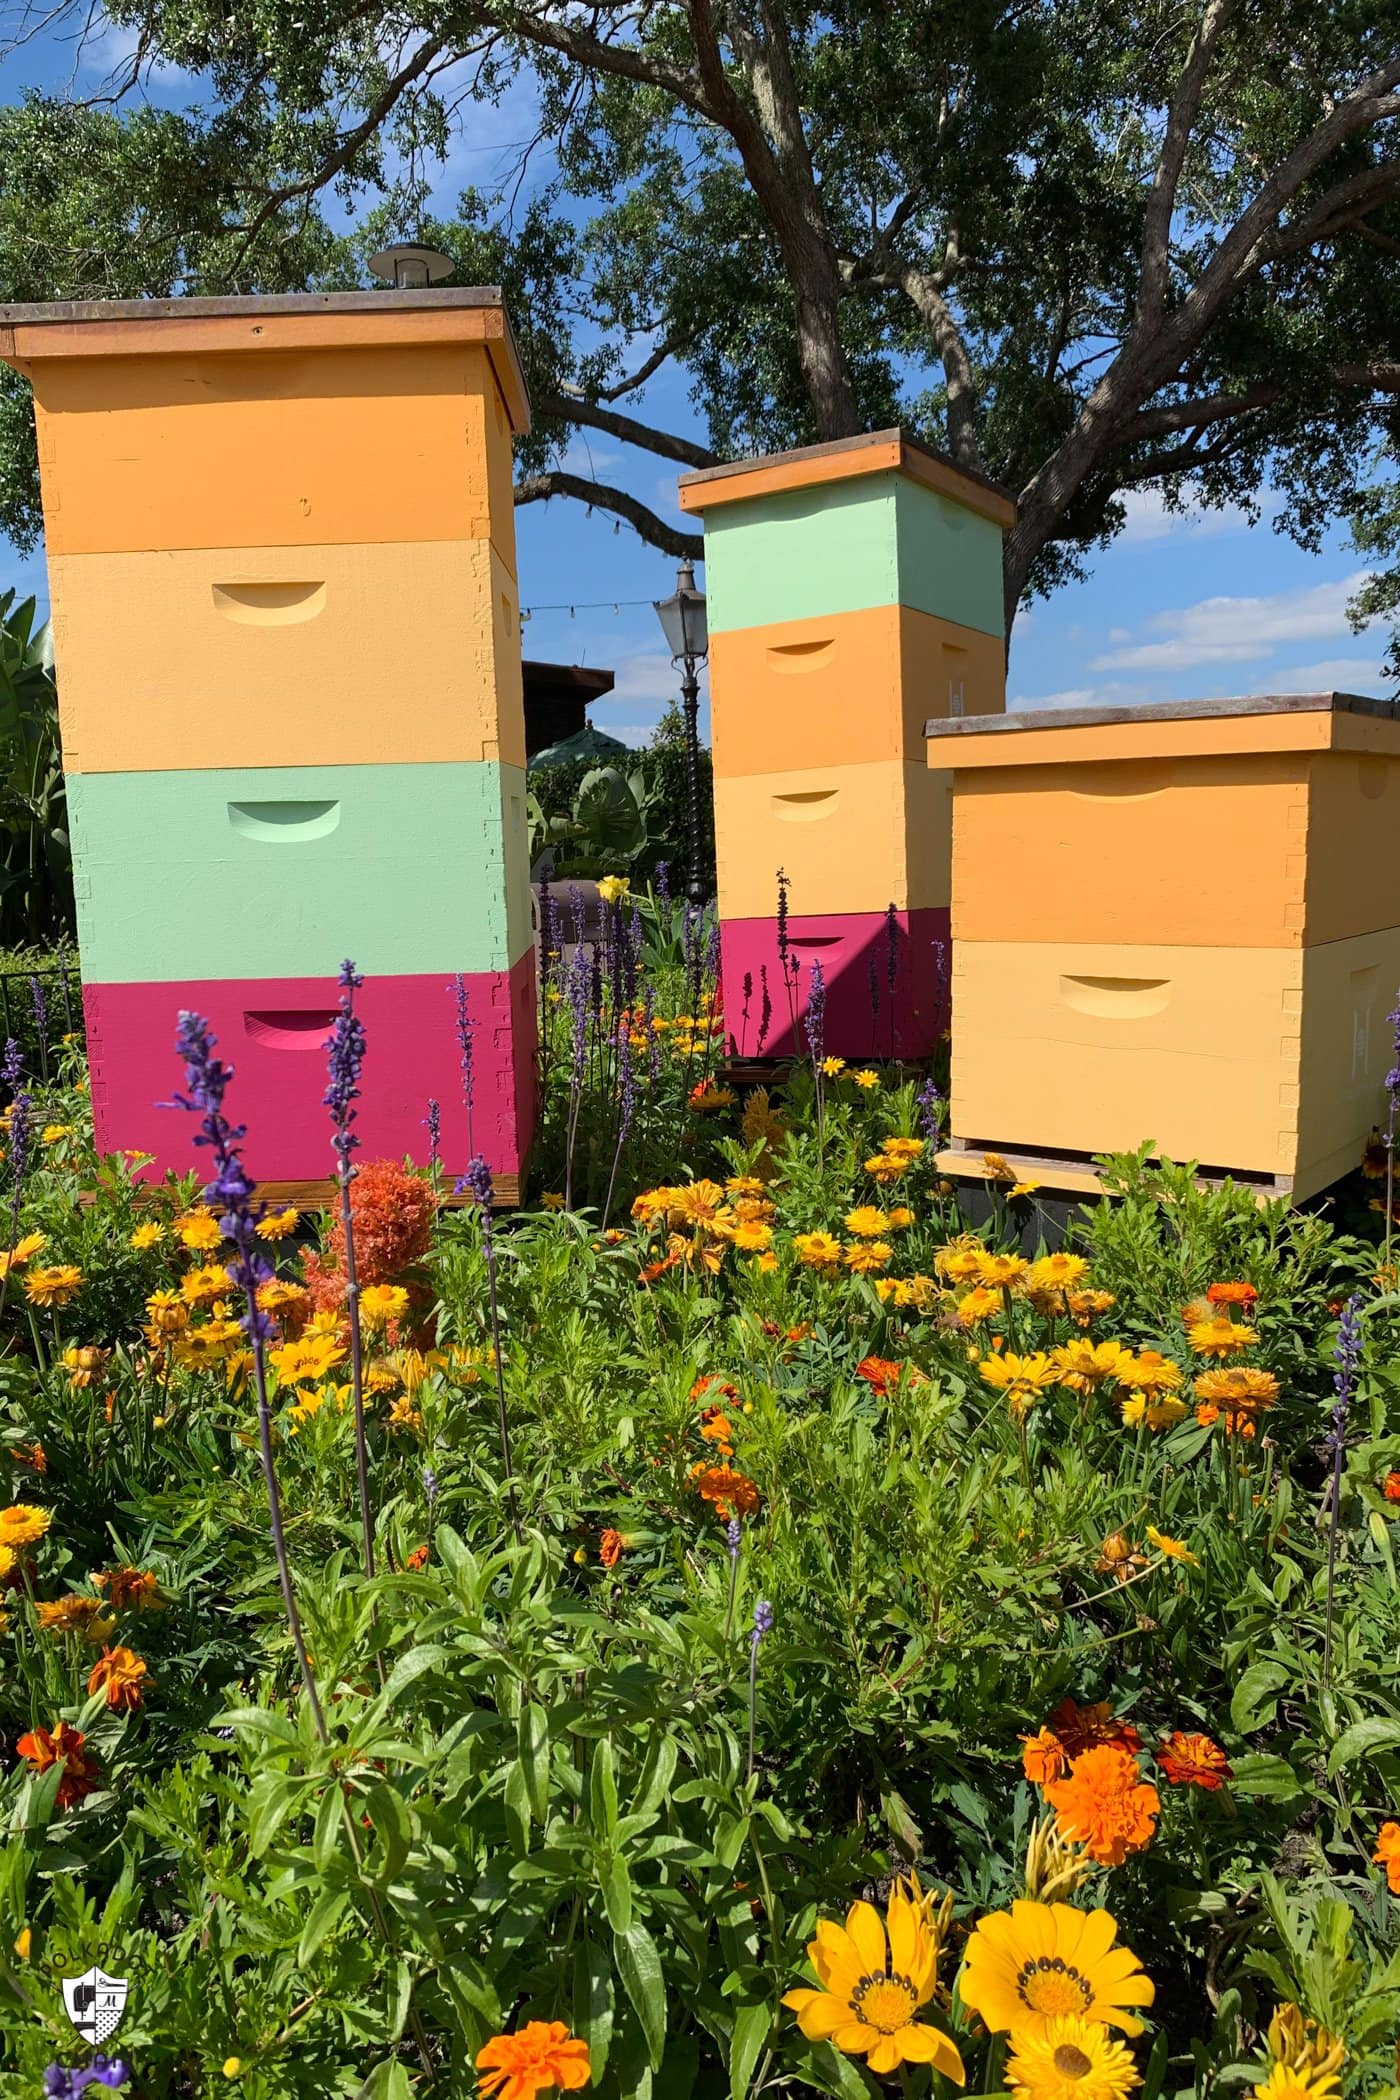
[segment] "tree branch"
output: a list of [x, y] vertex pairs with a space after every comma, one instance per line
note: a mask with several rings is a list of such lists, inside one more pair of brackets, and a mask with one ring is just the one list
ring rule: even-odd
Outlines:
[[527, 476], [515, 485], [514, 495], [517, 506], [558, 496], [570, 497], [611, 513], [630, 524], [642, 539], [678, 560], [702, 561], [704, 557], [704, 534], [687, 532], [673, 527], [630, 494], [560, 469]]
[[685, 465], [700, 468], [717, 465], [717, 455], [705, 447], [656, 429], [620, 412], [604, 407], [570, 391], [531, 387], [531, 406], [540, 414], [578, 425], [596, 428], [621, 440]]
[[1221, 36], [1238, 0], [1209, 0], [1194, 37], [1170, 107], [1155, 176], [1144, 213], [1137, 309], [1138, 322], [1150, 326], [1164, 312], [1169, 276], [1171, 226], [1180, 176], [1212, 60]]
[[842, 273], [848, 283], [862, 282], [878, 289], [899, 289], [909, 298], [928, 328], [944, 370], [947, 395], [948, 452], [964, 469], [983, 474], [987, 472], [976, 421], [978, 389], [967, 346], [950, 307], [932, 275], [894, 257], [872, 268], [855, 258], [842, 257]]
[[650, 354], [634, 373], [608, 387], [599, 389], [596, 399], [605, 402], [610, 402], [641, 386], [660, 369], [663, 364], [685, 344], [685, 336], [667, 336]]

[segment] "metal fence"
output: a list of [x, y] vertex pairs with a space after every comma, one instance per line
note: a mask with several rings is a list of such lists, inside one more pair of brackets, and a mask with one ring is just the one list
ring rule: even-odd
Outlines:
[[35, 970], [0, 973], [0, 1041], [12, 1038], [19, 1042], [27, 1073], [46, 1082], [52, 1071], [55, 1053], [65, 1038], [82, 1038], [83, 1024], [80, 971], [76, 962], [45, 966]]

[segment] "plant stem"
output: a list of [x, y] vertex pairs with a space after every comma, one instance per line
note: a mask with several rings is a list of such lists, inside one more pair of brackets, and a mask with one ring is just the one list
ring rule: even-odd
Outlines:
[[364, 1407], [363, 1348], [351, 1197], [352, 1170], [348, 1158], [342, 1154], [337, 1176], [345, 1247], [346, 1303], [350, 1335], [352, 1394], [357, 1483], [365, 1573], [372, 1579], [375, 1574], [374, 1534], [370, 1495], [367, 1442]]

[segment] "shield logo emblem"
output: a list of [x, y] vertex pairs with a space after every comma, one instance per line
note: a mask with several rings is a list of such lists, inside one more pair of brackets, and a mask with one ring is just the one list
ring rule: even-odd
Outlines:
[[62, 1992], [65, 2008], [76, 2031], [96, 2046], [104, 2042], [114, 2033], [122, 2018], [128, 1994], [128, 1980], [108, 1976], [97, 1966], [93, 1966], [80, 1978], [62, 1980]]

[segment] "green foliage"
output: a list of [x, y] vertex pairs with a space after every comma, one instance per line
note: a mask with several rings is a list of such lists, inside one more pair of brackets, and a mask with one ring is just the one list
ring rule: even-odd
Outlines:
[[[544, 844], [556, 843], [558, 872], [585, 875], [620, 873], [645, 880], [663, 859], [670, 863], [672, 884], [679, 890], [688, 878], [689, 806], [683, 720], [674, 703], [665, 711], [647, 746], [636, 754], [625, 780], [619, 767], [598, 768], [587, 760], [568, 765], [535, 768], [530, 772], [532, 861]], [[701, 879], [710, 895], [715, 881], [712, 755], [706, 746], [698, 752]], [[595, 789], [591, 800], [584, 796], [585, 784], [600, 774], [609, 776], [606, 795]]]
[[0, 595], [0, 944], [41, 943], [72, 936], [74, 928], [73, 878], [49, 624], [35, 625], [36, 602], [32, 597], [17, 605], [12, 591]]

